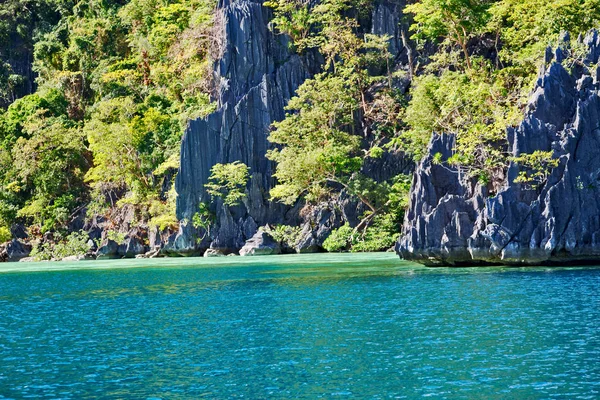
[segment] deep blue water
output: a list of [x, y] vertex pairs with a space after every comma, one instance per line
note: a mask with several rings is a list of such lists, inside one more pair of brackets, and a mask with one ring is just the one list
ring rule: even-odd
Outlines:
[[0, 398], [85, 398], [157, 399], [202, 398], [363, 398], [568, 399], [600, 399], [600, 268], [535, 268], [429, 269], [399, 261], [393, 254], [360, 255], [323, 255], [244, 258], [115, 261], [102, 263], [56, 264], [5, 264], [0, 267]]

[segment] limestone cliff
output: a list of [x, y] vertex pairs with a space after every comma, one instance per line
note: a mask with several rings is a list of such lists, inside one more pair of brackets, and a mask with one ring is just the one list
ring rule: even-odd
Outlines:
[[509, 151], [514, 156], [539, 150], [554, 151], [554, 157], [559, 159], [559, 166], [553, 169], [545, 182], [535, 188], [515, 182], [521, 167], [513, 163], [509, 165], [505, 185], [496, 195], [490, 196], [485, 188], [471, 181], [466, 182], [454, 167], [434, 162], [434, 154], [440, 153], [445, 161], [452, 155], [455, 139], [450, 135], [434, 135], [426, 156], [418, 166], [413, 179], [409, 209], [406, 213], [402, 236], [397, 245], [397, 251], [401, 257], [429, 265], [517, 264], [559, 263], [600, 260], [600, 158], [596, 155], [600, 144], [600, 69], [590, 67], [598, 63], [600, 56], [600, 38], [597, 32], [592, 32], [583, 40], [589, 51], [583, 62], [588, 68], [564, 61], [563, 50], [547, 51], [547, 67], [542, 70], [530, 99], [524, 120], [518, 127], [507, 132]]
[[[323, 61], [317, 53], [308, 51], [301, 55], [291, 52], [288, 39], [283, 35], [277, 35], [268, 27], [272, 12], [260, 3], [248, 0], [224, 0], [219, 8], [223, 49], [221, 57], [215, 64], [215, 79], [217, 83], [217, 111], [203, 119], [191, 121], [182, 141], [181, 150], [181, 164], [176, 182], [178, 219], [182, 221], [179, 232], [165, 246], [166, 253], [195, 254], [210, 248], [228, 252], [239, 250], [256, 232], [258, 227], [265, 224], [283, 224], [298, 225], [301, 221], [299, 214], [300, 203], [292, 208], [268, 200], [268, 192], [274, 184], [274, 165], [264, 157], [270, 144], [267, 139], [271, 123], [285, 117], [284, 107], [304, 80], [319, 72]], [[211, 199], [204, 188], [213, 165], [238, 160], [249, 166], [251, 178], [247, 188], [247, 196], [242, 205], [234, 207], [224, 207], [219, 199]], [[390, 34], [392, 38], [390, 50], [397, 55], [402, 47], [398, 25], [401, 5], [390, 2], [376, 3], [373, 10], [372, 19], [364, 29], [380, 34]], [[207, 235], [193, 227], [191, 221], [201, 202], [208, 203], [215, 216], [215, 222]], [[334, 225], [339, 223], [337, 216], [324, 217], [322, 212], [315, 212], [315, 218]], [[326, 235], [314, 233], [309, 229], [305, 233], [306, 241], [311, 242], [313, 236], [323, 239]]]

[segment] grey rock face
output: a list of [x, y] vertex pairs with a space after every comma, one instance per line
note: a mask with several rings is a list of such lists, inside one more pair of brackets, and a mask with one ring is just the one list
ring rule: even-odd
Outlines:
[[[177, 237], [166, 245], [166, 252], [185, 253], [196, 253], [210, 246], [228, 252], [239, 249], [255, 233], [258, 226], [268, 223], [284, 223], [290, 208], [269, 201], [267, 194], [273, 183], [273, 164], [264, 157], [269, 146], [267, 139], [271, 123], [284, 118], [284, 107], [299, 86], [319, 68], [320, 63], [316, 56], [309, 54], [301, 57], [288, 51], [288, 39], [282, 35], [276, 35], [269, 30], [268, 24], [271, 12], [259, 3], [245, 0], [238, 0], [222, 6], [224, 52], [215, 67], [215, 75], [218, 82], [218, 110], [204, 119], [191, 121], [182, 141], [181, 152], [181, 164], [176, 182], [178, 219], [191, 221], [201, 202], [209, 203], [217, 218], [209, 236], [199, 243], [195, 238], [204, 236], [190, 224], [182, 224]], [[211, 199], [204, 189], [213, 165], [238, 160], [249, 166], [251, 178], [247, 188], [247, 197], [242, 205], [230, 208], [224, 207], [220, 201]]]
[[392, 1], [382, 1], [375, 4], [373, 9], [371, 33], [379, 35], [389, 35], [391, 39], [390, 38], [389, 52], [395, 56], [403, 50], [403, 47], [400, 30], [402, 11], [405, 5], [405, 1], [390, 0]]
[[[561, 56], [542, 72], [530, 100], [524, 121], [516, 129], [507, 131], [510, 152], [515, 156], [536, 151], [554, 151], [554, 157], [559, 159], [559, 166], [553, 169], [546, 182], [535, 188], [513, 182], [523, 167], [510, 163], [505, 185], [495, 196], [489, 196], [486, 189], [472, 182], [465, 182], [457, 169], [432, 162], [434, 155], [440, 152], [444, 161], [453, 154], [454, 137], [447, 135], [435, 135], [430, 143], [428, 154], [418, 166], [413, 178], [409, 209], [406, 214], [403, 233], [395, 249], [401, 257], [428, 265], [517, 264], [562, 263], [600, 260], [600, 156], [600, 83], [596, 72], [591, 74], [583, 67], [570, 74], [560, 62]], [[597, 32], [592, 32], [583, 40], [590, 50], [585, 63], [597, 63], [600, 56], [600, 39]]]
[[118, 248], [118, 255], [125, 258], [133, 258], [137, 255], [141, 254], [145, 254], [147, 249], [139, 238], [135, 236], [128, 236], [124, 241]]
[[273, 237], [263, 230], [259, 230], [252, 238], [251, 237], [239, 251], [240, 256], [251, 256], [266, 255], [281, 254], [281, 249], [279, 244]]
[[[290, 207], [269, 201], [268, 192], [275, 183], [273, 177], [274, 165], [264, 156], [270, 145], [267, 139], [271, 124], [284, 118], [285, 106], [301, 84], [320, 70], [323, 58], [314, 52], [308, 51], [301, 55], [290, 53], [288, 37], [274, 33], [268, 28], [272, 12], [260, 3], [248, 0], [225, 1], [221, 4], [223, 45], [222, 57], [215, 65], [215, 78], [218, 110], [204, 119], [191, 121], [182, 141], [180, 167], [176, 181], [178, 220], [191, 221], [201, 202], [208, 203], [215, 216], [215, 222], [206, 236], [190, 223], [182, 223], [177, 235], [165, 245], [164, 252], [168, 254], [202, 254], [208, 247], [228, 253], [236, 251], [262, 226], [269, 224], [299, 225], [301, 221], [299, 214], [300, 205]], [[247, 197], [241, 206], [225, 207], [219, 199], [211, 199], [204, 188], [214, 164], [241, 161], [250, 167], [251, 178], [246, 189]], [[390, 49], [393, 54], [400, 54], [402, 47], [398, 26], [403, 5], [394, 1], [381, 1], [374, 9], [371, 21], [371, 33], [392, 35]], [[315, 248], [311, 245], [303, 248]]]
[[10, 262], [16, 262], [24, 258], [28, 257], [32, 249], [31, 245], [22, 242], [16, 239], [14, 239], [7, 243], [4, 250], [0, 251], [0, 259]]
[[[312, 209], [305, 218], [306, 222], [302, 226], [302, 231], [296, 249], [297, 253], [314, 253], [324, 251], [322, 245], [333, 229], [343, 225], [344, 221], [352, 219], [352, 214], [349, 212], [347, 216], [344, 209], [344, 201], [337, 203], [332, 202], [328, 204], [326, 203]], [[355, 208], [356, 204], [352, 204], [347, 208]], [[357, 211], [351, 209], [350, 211]]]
[[119, 247], [118, 243], [112, 240], [108, 239], [99, 247], [96, 253], [98, 259], [104, 259], [117, 258], [119, 257], [118, 253]]
[[18, 239], [28, 239], [29, 235], [28, 237], [27, 231], [24, 225], [20, 224], [13, 224], [10, 229], [12, 237]]

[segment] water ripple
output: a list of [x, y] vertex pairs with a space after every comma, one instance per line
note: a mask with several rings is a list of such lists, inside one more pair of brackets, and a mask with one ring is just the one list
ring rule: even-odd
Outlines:
[[81, 399], [104, 398], [167, 399], [180, 398], [372, 398], [462, 398], [466, 399], [545, 398], [593, 399], [600, 397], [600, 270], [592, 268], [546, 269], [495, 269], [430, 270], [397, 262], [390, 256], [351, 256], [342, 257], [342, 265], [331, 258], [276, 258], [272, 261], [194, 268], [188, 259], [177, 265], [170, 259], [168, 268], [67, 270], [55, 272], [13, 272], [0, 275], [0, 399], [43, 398]]

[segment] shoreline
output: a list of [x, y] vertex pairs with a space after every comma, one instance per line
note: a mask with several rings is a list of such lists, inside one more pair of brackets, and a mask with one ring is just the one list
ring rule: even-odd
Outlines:
[[360, 264], [364, 263], [364, 257], [369, 257], [374, 262], [382, 262], [400, 265], [404, 264], [408, 266], [428, 268], [413, 262], [402, 260], [393, 252], [353, 253], [321, 253], [299, 254], [287, 254], [256, 256], [216, 257], [172, 257], [150, 258], [135, 258], [73, 261], [43, 261], [21, 262], [8, 262], [0, 263], [0, 274], [14, 272], [41, 272], [87, 270], [102, 270], [152, 268], [191, 268], [266, 265], [281, 266], [298, 264], [301, 259], [301, 265], [308, 265], [312, 264], [319, 265], [326, 264], [351, 266], [358, 262], [351, 259], [361, 259]]
[[450, 265], [428, 266], [408, 260], [400, 259], [395, 253], [387, 252], [353, 253], [339, 253], [280, 254], [276, 255], [224, 257], [186, 257], [136, 258], [72, 261], [0, 262], [0, 276], [4, 274], [30, 272], [101, 271], [142, 269], [151, 270], [171, 269], [253, 267], [257, 266], [277, 268], [286, 267], [304, 268], [308, 271], [312, 268], [348, 269], [363, 265], [367, 262], [374, 268], [402, 268], [405, 272], [450, 273], [490, 273], [516, 271], [530, 272], [535, 271], [551, 271], [600, 268], [600, 263], [559, 264], [547, 265], [542, 264], [516, 265], [470, 265], [454, 266]]

